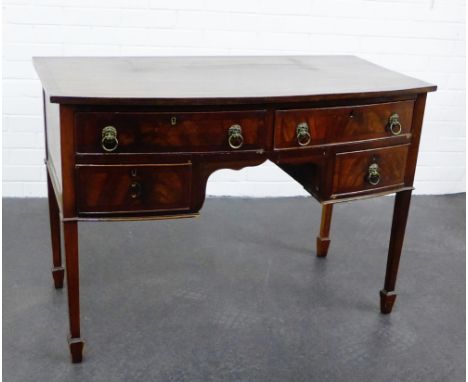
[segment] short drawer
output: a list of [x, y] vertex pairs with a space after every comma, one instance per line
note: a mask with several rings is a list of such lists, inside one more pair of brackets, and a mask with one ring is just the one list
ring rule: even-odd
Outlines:
[[267, 135], [265, 124], [266, 111], [192, 112], [163, 112], [159, 113], [149, 112], [78, 112], [75, 117], [76, 135], [76, 152], [81, 153], [132, 153], [165, 152], [197, 152], [254, 150], [264, 148]]
[[190, 209], [192, 168], [191, 163], [182, 163], [178, 164], [116, 165], [80, 165], [76, 166], [77, 188], [77, 200], [78, 212], [83, 214], [120, 214], [142, 212], [182, 211]]
[[358, 106], [286, 110], [277, 111], [275, 121], [275, 148], [279, 149], [314, 146], [330, 143], [352, 142], [405, 135], [411, 132], [412, 117], [414, 102], [409, 101], [396, 102]]
[[407, 156], [409, 145], [403, 145], [391, 147], [351, 152], [337, 153], [335, 158], [332, 188], [332, 195], [357, 193], [374, 189], [379, 190], [394, 187], [403, 186], [405, 173]]

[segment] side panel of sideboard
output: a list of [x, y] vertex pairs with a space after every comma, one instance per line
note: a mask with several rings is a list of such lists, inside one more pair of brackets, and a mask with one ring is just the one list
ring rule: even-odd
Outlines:
[[46, 149], [45, 156], [46, 164], [51, 181], [57, 197], [59, 208], [61, 208], [62, 202], [62, 169], [60, 145], [61, 134], [60, 129], [60, 104], [50, 103], [48, 94], [43, 91], [44, 126], [45, 128], [45, 141]]

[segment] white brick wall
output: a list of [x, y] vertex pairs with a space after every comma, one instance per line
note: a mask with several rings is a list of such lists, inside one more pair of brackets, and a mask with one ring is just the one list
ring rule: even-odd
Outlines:
[[[44, 167], [42, 163], [44, 152], [41, 100], [41, 87], [31, 63], [31, 56], [44, 55], [187, 55], [314, 54], [355, 54], [387, 67], [438, 84], [439, 92], [429, 94], [420, 156], [416, 176], [417, 193], [449, 193], [465, 191], [465, 5], [463, 0], [235, 0], [4, 0], [3, 121], [3, 190], [5, 196], [44, 196], [46, 192]], [[305, 194], [300, 186], [269, 162], [261, 166], [237, 171], [219, 171], [210, 178], [208, 193], [212, 195], [284, 196]]]

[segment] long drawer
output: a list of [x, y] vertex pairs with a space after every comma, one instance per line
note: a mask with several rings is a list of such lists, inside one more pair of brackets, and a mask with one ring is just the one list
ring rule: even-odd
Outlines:
[[275, 124], [274, 145], [275, 149], [287, 149], [301, 147], [311, 147], [324, 144], [361, 141], [405, 135], [411, 132], [412, 117], [414, 101], [403, 101], [369, 105], [303, 109], [282, 110], [276, 111]]
[[261, 110], [255, 111], [196, 112], [78, 112], [75, 117], [76, 141], [76, 153], [137, 153], [160, 152], [193, 152], [236, 151], [264, 149], [266, 145], [267, 133], [265, 126], [266, 111]]
[[191, 163], [175, 163], [177, 164], [100, 165], [80, 165], [76, 166], [77, 190], [77, 202], [78, 212], [82, 214], [120, 214], [142, 212], [156, 212], [185, 211], [190, 209], [191, 199], [192, 167]]

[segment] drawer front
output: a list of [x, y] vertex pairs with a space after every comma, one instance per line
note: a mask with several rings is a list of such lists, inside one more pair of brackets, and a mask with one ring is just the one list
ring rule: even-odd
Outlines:
[[380, 190], [383, 188], [402, 186], [404, 181], [406, 162], [409, 145], [398, 146], [361, 151], [337, 153], [335, 159], [332, 189], [332, 194], [335, 195], [353, 193], [375, 189]]
[[265, 148], [266, 138], [265, 119], [266, 115], [265, 111], [230, 112], [183, 112], [179, 113], [125, 112], [78, 112], [75, 117], [77, 153], [124, 153], [157, 152], [197, 152], [254, 150]]
[[331, 143], [351, 142], [405, 135], [411, 132], [411, 126], [414, 101], [402, 101], [388, 103], [360, 106], [287, 110], [277, 111], [275, 121], [275, 148], [280, 149], [298, 147], [305, 147]]
[[182, 211], [190, 209], [190, 204], [192, 168], [190, 163], [183, 163], [179, 164], [141, 165], [78, 165], [76, 170], [77, 182], [77, 201], [79, 213], [96, 214], [100, 213], [111, 214], [145, 212]]

